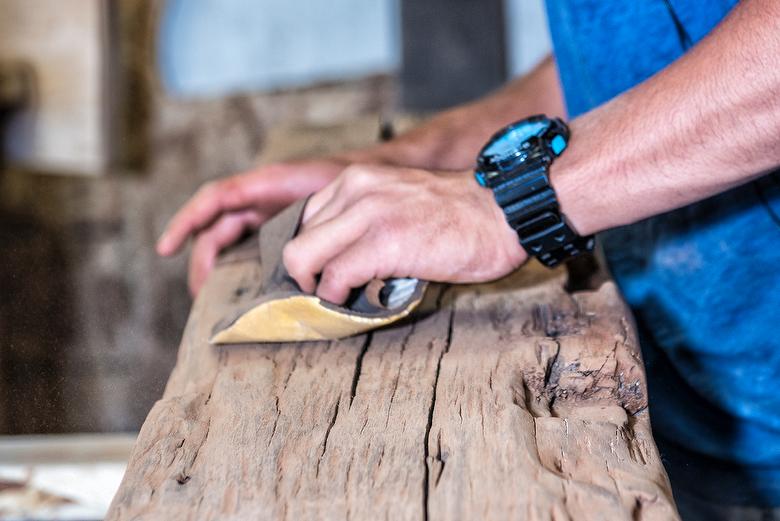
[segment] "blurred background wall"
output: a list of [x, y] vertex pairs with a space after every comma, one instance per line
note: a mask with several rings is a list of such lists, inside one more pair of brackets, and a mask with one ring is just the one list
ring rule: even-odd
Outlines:
[[26, 0], [0, 0], [0, 233], [0, 433], [26, 433], [136, 430], [162, 389], [173, 364], [190, 303], [186, 288], [186, 257], [163, 261], [155, 256], [152, 245], [169, 217], [204, 181], [250, 168], [277, 135], [294, 142], [297, 130], [313, 126], [337, 127], [407, 112], [426, 113], [479, 96], [533, 65], [550, 50], [541, 0], [168, 0], [43, 0], [51, 9]]

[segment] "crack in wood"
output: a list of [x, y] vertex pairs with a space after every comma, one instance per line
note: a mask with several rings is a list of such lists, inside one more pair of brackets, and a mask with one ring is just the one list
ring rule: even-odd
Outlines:
[[350, 390], [350, 399], [348, 409], [351, 409], [352, 404], [356, 396], [358, 384], [362, 369], [363, 360], [370, 346], [373, 336], [373, 332], [366, 333], [364, 341], [361, 347], [361, 350], [356, 359], [355, 370], [354, 372]]
[[441, 465], [434, 484], [434, 488], [438, 486], [445, 467], [447, 458], [447, 454], [442, 452], [442, 445], [441, 441], [442, 437], [442, 432], [443, 431], [439, 430], [437, 438], [437, 458], [441, 463]]
[[540, 439], [540, 435], [539, 424], [536, 417], [532, 416], [533, 426], [534, 424], [533, 445], [538, 459], [541, 466], [546, 470], [560, 477], [565, 477], [562, 475], [560, 463], [557, 467], [551, 467], [546, 461], [539, 447], [538, 440]]
[[[182, 467], [181, 471], [176, 475], [175, 479], [179, 485], [186, 485], [191, 479], [192, 470], [203, 446], [207, 441], [210, 431], [211, 423], [211, 419], [209, 416], [205, 429], [205, 434], [195, 450], [191, 460]], [[185, 439], [183, 439], [179, 447], [183, 447]]]
[[411, 337], [414, 333], [416, 325], [412, 324], [401, 343], [399, 354], [398, 368], [395, 376], [393, 380], [392, 389], [386, 415], [385, 428], [388, 427], [391, 412], [400, 380], [402, 367], [403, 367], [403, 354]]
[[424, 454], [423, 463], [424, 467], [423, 488], [423, 521], [429, 521], [429, 494], [430, 496], [429, 485], [430, 479], [429, 475], [431, 471], [429, 463], [429, 459], [430, 455], [428, 446], [433, 419], [436, 399], [436, 389], [440, 375], [441, 360], [445, 352], [442, 351], [439, 356], [434, 380], [432, 396], [429, 408], [428, 419], [426, 426], [424, 440]]
[[557, 339], [553, 338], [552, 340], [556, 345], [556, 349], [554, 353], [547, 361], [543, 381], [544, 386], [546, 389], [552, 387], [557, 386], [563, 369], [562, 364], [559, 364], [560, 357], [561, 345]]
[[325, 434], [322, 447], [322, 450], [319, 456], [316, 466], [315, 477], [319, 477], [320, 465], [322, 460], [324, 456], [327, 449], [329, 437], [332, 429], [334, 427], [338, 415], [341, 398], [340, 394], [335, 404], [334, 411], [327, 428]]
[[350, 459], [347, 464], [346, 473], [346, 478], [344, 481], [344, 496], [348, 498], [349, 494], [349, 485], [351, 478], [352, 467], [354, 459]]
[[300, 354], [298, 350], [292, 358], [290, 371], [286, 375], [282, 385], [282, 390], [285, 391], [291, 378], [297, 367], [297, 359]]
[[[454, 302], [451, 305], [447, 334], [444, 345], [439, 355], [436, 368], [432, 392], [424, 438], [423, 479], [423, 521], [428, 521], [430, 514], [430, 474], [432, 470], [429, 463], [430, 455], [429, 443], [436, 403], [437, 391], [441, 370], [441, 365], [444, 355], [448, 353], [451, 345], [452, 339], [455, 310]], [[440, 310], [444, 291], [438, 300]], [[438, 483], [440, 475], [435, 482]]]
[[273, 440], [278, 424], [279, 418], [280, 420], [281, 412], [279, 406], [279, 397], [275, 395], [274, 399], [275, 409], [275, 415], [272, 427], [272, 430], [268, 440], [267, 448], [269, 448]]
[[[554, 339], [562, 336], [579, 334], [590, 326], [595, 318], [594, 314], [583, 313], [581, 303], [571, 295], [566, 295], [571, 304], [561, 307], [561, 303], [555, 304], [542, 303], [533, 305], [530, 323], [523, 326], [522, 330], [524, 334], [529, 335], [539, 333]], [[566, 309], [570, 307], [574, 309]]]
[[619, 433], [625, 442], [629, 456], [633, 461], [643, 465], [647, 465], [647, 460], [641, 446], [636, 434], [635, 427], [637, 419], [626, 410], [627, 416], [626, 424], [619, 426]]

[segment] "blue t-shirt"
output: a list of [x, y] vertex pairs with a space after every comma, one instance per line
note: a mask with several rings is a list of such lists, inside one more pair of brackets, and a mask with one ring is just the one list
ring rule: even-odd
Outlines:
[[[675, 486], [691, 485], [701, 494], [723, 502], [780, 506], [780, 287], [780, 175], [775, 173], [731, 191], [688, 207], [601, 235], [612, 272], [636, 316], [647, 368], [654, 429]], [[569, 114], [572, 118], [603, 103], [653, 75], [683, 54], [689, 39], [694, 43], [712, 30], [736, 4], [737, 0], [599, 0], [547, 0], [549, 23]], [[676, 25], [670, 6], [679, 21]]]

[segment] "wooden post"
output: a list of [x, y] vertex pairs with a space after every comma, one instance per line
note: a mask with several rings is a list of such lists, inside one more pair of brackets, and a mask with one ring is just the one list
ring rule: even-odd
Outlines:
[[507, 80], [507, 71], [504, 8], [504, 0], [401, 0], [402, 48], [402, 64], [400, 74], [402, 104], [405, 110], [420, 111], [430, 111], [452, 106], [476, 99], [501, 86]]
[[231, 304], [252, 297], [243, 289], [254, 286], [260, 276], [256, 245], [251, 242], [223, 258], [195, 303], [181, 343], [178, 361], [161, 400], [155, 404], [141, 430], [125, 477], [106, 518], [110, 520], [141, 519], [395, 519], [496, 519], [659, 520], [678, 519], [668, 481], [651, 434], [644, 371], [631, 318], [612, 281], [594, 277], [589, 289], [581, 284], [567, 285], [564, 270], [548, 271], [533, 263], [500, 282], [475, 286], [433, 287], [414, 319], [369, 334], [339, 341], [216, 347], [207, 343], [212, 327]]

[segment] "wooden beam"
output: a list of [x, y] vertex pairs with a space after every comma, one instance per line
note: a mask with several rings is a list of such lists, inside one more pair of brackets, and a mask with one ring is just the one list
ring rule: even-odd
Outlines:
[[[229, 306], [251, 297], [244, 289], [256, 284], [261, 274], [256, 245], [252, 241], [223, 258], [193, 306], [174, 370], [161, 400], [155, 404], [141, 430], [127, 472], [106, 519], [505, 519], [678, 519], [670, 487], [651, 434], [644, 371], [631, 318], [613, 283], [602, 278], [568, 293], [565, 273], [530, 264], [499, 283], [471, 286], [433, 287], [414, 319], [373, 333], [339, 341], [216, 347], [207, 343], [212, 328]], [[320, 129], [323, 136], [339, 135], [330, 129]], [[361, 130], [369, 141], [374, 133]]]

